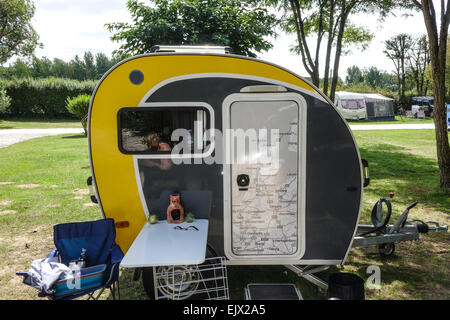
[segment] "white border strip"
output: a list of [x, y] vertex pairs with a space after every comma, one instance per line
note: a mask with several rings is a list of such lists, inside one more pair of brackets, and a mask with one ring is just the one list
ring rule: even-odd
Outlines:
[[254, 76], [247, 75], [243, 74], [223, 73], [199, 73], [195, 74], [190, 74], [169, 78], [161, 82], [156, 85], [149, 91], [144, 96], [138, 105], [140, 106], [145, 104], [147, 100], [154, 92], [170, 83], [183, 80], [203, 78], [222, 78], [241, 79], [258, 81], [286, 87], [306, 94], [311, 96], [324, 102], [327, 102], [321, 95], [317, 93], [295, 85], [281, 81], [276, 80], [269, 78]]

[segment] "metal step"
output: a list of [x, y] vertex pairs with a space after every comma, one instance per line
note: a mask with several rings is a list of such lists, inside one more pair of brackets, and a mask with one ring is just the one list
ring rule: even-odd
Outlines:
[[263, 283], [259, 284], [248, 284], [244, 291], [245, 291], [245, 299], [248, 300], [303, 300], [302, 296], [300, 292], [295, 285], [291, 284], [276, 284]]

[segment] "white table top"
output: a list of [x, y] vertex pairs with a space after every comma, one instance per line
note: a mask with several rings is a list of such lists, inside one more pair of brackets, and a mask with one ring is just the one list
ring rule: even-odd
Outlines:
[[[152, 224], [146, 223], [134, 241], [120, 264], [122, 267], [129, 268], [157, 266], [182, 265], [199, 264], [204, 263], [207, 242], [208, 226], [208, 219], [196, 219], [193, 223], [169, 224], [165, 221], [160, 221], [156, 224]], [[191, 226], [195, 226], [199, 231], [193, 230], [177, 230], [173, 228], [177, 226], [184, 228]]]

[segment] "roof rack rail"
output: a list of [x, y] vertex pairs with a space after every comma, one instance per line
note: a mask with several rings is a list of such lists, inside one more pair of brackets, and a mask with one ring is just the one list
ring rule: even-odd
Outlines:
[[232, 54], [233, 52], [232, 48], [227, 46], [202, 46], [182, 45], [178, 46], [166, 45], [154, 45], [150, 50], [151, 53], [171, 52], [190, 53], [213, 53], [228, 54]]

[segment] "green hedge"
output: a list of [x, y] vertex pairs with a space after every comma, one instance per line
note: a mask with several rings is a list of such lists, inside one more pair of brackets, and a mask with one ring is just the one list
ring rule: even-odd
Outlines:
[[22, 116], [30, 116], [43, 115], [51, 117], [71, 116], [66, 107], [66, 99], [77, 96], [81, 94], [87, 94], [91, 95], [96, 85], [96, 81], [80, 81], [68, 79], [54, 78], [35, 79], [29, 78], [6, 80], [0, 80], [1, 84], [5, 87], [7, 94], [11, 99], [10, 105], [6, 111], [7, 115]]

